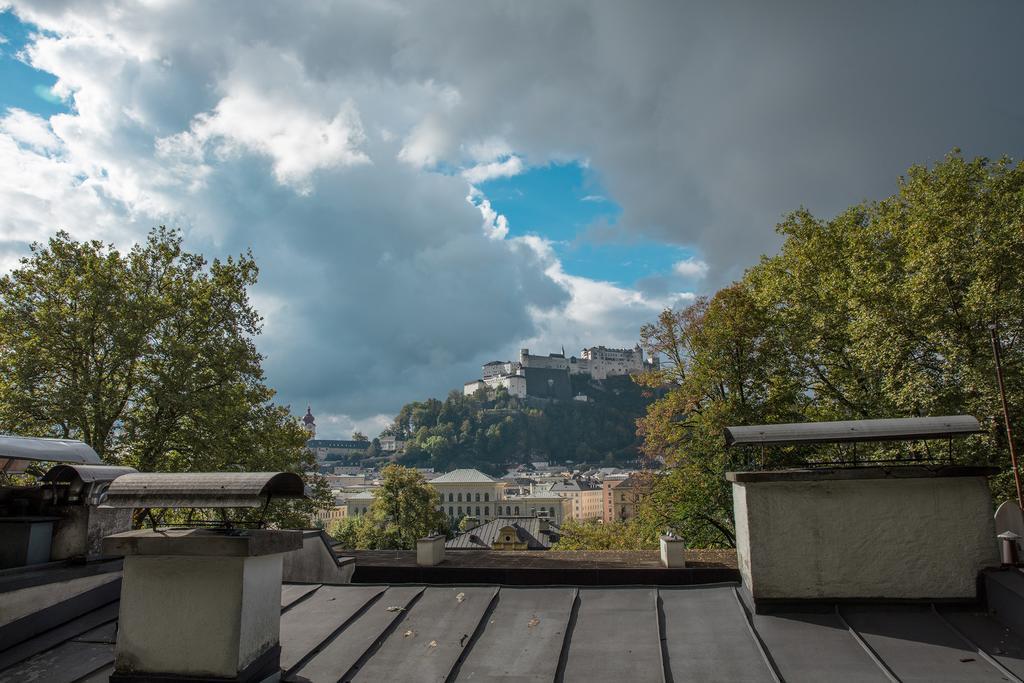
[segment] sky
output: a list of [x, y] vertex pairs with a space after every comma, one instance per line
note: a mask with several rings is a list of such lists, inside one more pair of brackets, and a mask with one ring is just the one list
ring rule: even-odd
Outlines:
[[269, 383], [297, 415], [311, 404], [322, 437], [345, 438], [355, 429], [375, 435], [405, 402], [440, 396], [478, 376], [482, 362], [515, 358], [521, 346], [542, 354], [593, 345], [634, 346], [642, 324], [726, 285], [780, 245], [774, 225], [800, 206], [826, 218], [852, 204], [887, 197], [909, 165], [933, 163], [957, 147], [967, 156], [1024, 155], [1024, 96], [1019, 39], [1024, 7], [1018, 0], [890, 3], [607, 1], [429, 3], [371, 0], [289, 2], [47, 1], [0, 3], [0, 273], [57, 230], [127, 248], [158, 224], [181, 228], [188, 248], [213, 258], [252, 250], [262, 271], [251, 298], [266, 320], [258, 343]]

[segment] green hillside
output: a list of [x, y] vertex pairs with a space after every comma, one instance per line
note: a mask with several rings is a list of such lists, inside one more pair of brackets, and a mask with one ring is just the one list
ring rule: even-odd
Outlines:
[[455, 390], [443, 401], [434, 399], [406, 404], [384, 433], [409, 441], [398, 461], [403, 465], [429, 467], [442, 471], [460, 467], [472, 467], [494, 474], [503, 473], [507, 468], [533, 461], [588, 463], [612, 466], [632, 462], [640, 457], [635, 421], [644, 414], [646, 407], [655, 397], [649, 390], [638, 386], [628, 377], [615, 377], [599, 382], [582, 375], [572, 376], [573, 394], [584, 393], [590, 401], [549, 402], [511, 397], [501, 388], [490, 401], [482, 395], [466, 396]]

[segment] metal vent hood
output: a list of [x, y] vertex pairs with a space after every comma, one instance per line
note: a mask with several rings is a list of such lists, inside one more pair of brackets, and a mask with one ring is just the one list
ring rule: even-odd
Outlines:
[[982, 431], [977, 419], [969, 415], [932, 417], [876, 419], [845, 421], [798, 423], [725, 427], [724, 432], [727, 446], [742, 445], [796, 445], [801, 444], [936, 439], [978, 433]]
[[100, 507], [123, 508], [204, 508], [259, 507], [274, 499], [299, 498], [308, 497], [309, 492], [299, 474], [287, 472], [242, 472], [238, 473], [141, 473], [125, 474], [115, 479], [108, 488], [105, 503]]

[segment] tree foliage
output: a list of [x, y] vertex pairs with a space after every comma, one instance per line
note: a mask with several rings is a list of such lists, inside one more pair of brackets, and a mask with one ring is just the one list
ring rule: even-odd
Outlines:
[[[852, 456], [849, 448], [726, 450], [721, 429], [731, 424], [964, 414], [978, 416], [987, 433], [947, 444], [888, 444], [857, 447], [860, 458], [951, 458], [957, 462], [1009, 464], [987, 330], [990, 323], [998, 325], [1012, 417], [1020, 418], [1024, 405], [1021, 336], [1024, 331], [1024, 166], [1007, 160], [965, 159], [955, 152], [931, 168], [914, 167], [900, 180], [897, 193], [882, 201], [853, 206], [827, 221], [803, 209], [791, 213], [777, 228], [786, 239], [779, 253], [762, 259], [740, 281], [681, 311], [665, 311], [656, 323], [643, 327], [642, 340], [667, 358], [661, 369], [639, 379], [646, 385], [668, 387], [667, 394], [652, 405], [638, 424], [647, 456], [662, 457], [675, 469], [661, 480], [640, 512], [677, 529], [694, 545], [732, 545], [731, 493], [723, 478], [725, 471], [758, 466], [784, 466], [812, 460], [846, 459]], [[992, 482], [999, 499], [1008, 495], [1010, 476], [1008, 472]]]
[[581, 521], [566, 519], [560, 528], [561, 532], [559, 541], [552, 549], [557, 550], [589, 551], [602, 550], [634, 550], [657, 549], [659, 545], [657, 532], [636, 520], [616, 521], [601, 523], [595, 520]]
[[[248, 300], [248, 289], [256, 282], [258, 270], [251, 253], [208, 263], [202, 256], [184, 251], [180, 233], [160, 227], [126, 253], [96, 241], [77, 242], [61, 231], [45, 244], [35, 244], [17, 268], [0, 279], [0, 432], [81, 439], [93, 447], [106, 463], [130, 465], [144, 471], [301, 470], [313, 463], [304, 446], [306, 435], [285, 408], [271, 403], [274, 392], [266, 385], [254, 339], [260, 332], [261, 319]], [[275, 518], [282, 523], [299, 521], [310, 506], [275, 504]]]
[[346, 548], [361, 549], [415, 549], [417, 539], [437, 533], [445, 533], [448, 528], [448, 519], [439, 508], [441, 498], [434, 488], [424, 481], [422, 476], [417, 470], [393, 464], [383, 468], [381, 472], [381, 485], [375, 491], [374, 504], [366, 515], [343, 519], [331, 529], [330, 534]]

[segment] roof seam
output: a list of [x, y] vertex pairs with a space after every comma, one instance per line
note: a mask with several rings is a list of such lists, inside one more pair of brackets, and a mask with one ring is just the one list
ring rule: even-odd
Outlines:
[[471, 651], [485, 630], [491, 616], [495, 611], [500, 600], [500, 585], [494, 591], [487, 607], [482, 614], [477, 625], [466, 644], [457, 658], [445, 679], [446, 683], [450, 683], [456, 680], [465, 660], [467, 659]]
[[976, 644], [965, 634], [939, 612], [934, 602], [931, 606], [933, 614], [966, 644], [978, 654], [983, 659], [995, 668], [998, 672], [1009, 680], [1018, 683], [1022, 683], [1022, 679], [1014, 674], [986, 651]]
[[739, 587], [734, 587], [733, 591], [737, 606], [740, 610], [744, 618], [744, 622], [751, 637], [764, 662], [767, 669], [775, 683], [783, 683], [783, 679], [773, 658], [761, 638], [754, 625], [751, 615], [744, 604], [739, 591]]
[[840, 607], [837, 603], [835, 606], [835, 613], [840, 622], [873, 662], [892, 683], [900, 683], [900, 679], [895, 674], [870, 645], [846, 620], [841, 613]]
[[[405, 609], [400, 611], [399, 616], [392, 621], [381, 633], [375, 641], [365, 650], [351, 667], [339, 677], [339, 681], [347, 681], [352, 679], [380, 649], [391, 635], [406, 618], [413, 607], [425, 593], [425, 586], [405, 604]], [[386, 590], [380, 594], [386, 594]]]
[[563, 683], [568, 660], [569, 651], [571, 646], [572, 635], [575, 628], [581, 601], [580, 596], [580, 589], [576, 586], [570, 612], [567, 620], [555, 675], [554, 679], [555, 683]]

